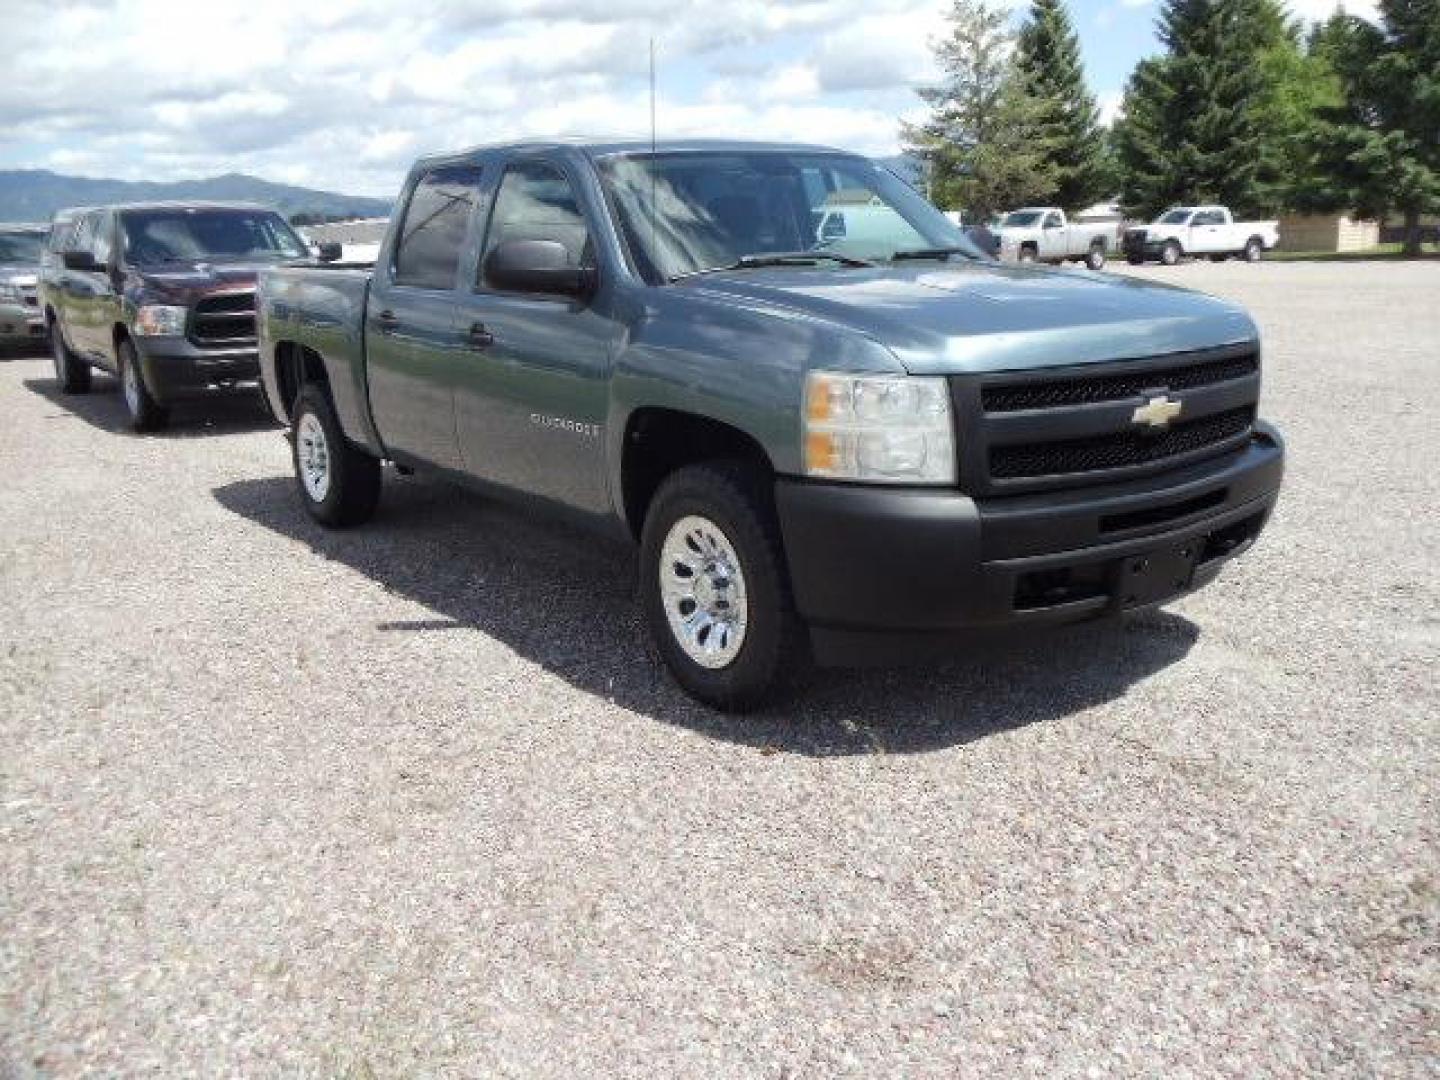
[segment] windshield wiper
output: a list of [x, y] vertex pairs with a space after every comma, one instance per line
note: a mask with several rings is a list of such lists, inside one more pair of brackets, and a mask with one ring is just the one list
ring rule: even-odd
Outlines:
[[782, 266], [795, 266], [812, 265], [819, 261], [828, 260], [850, 268], [872, 267], [877, 265], [870, 261], [825, 250], [760, 253], [742, 256], [733, 263], [696, 270], [673, 276], [668, 280], [672, 282], [699, 275], [733, 270]]
[[892, 262], [911, 260], [945, 259], [952, 255], [960, 255], [973, 260], [978, 258], [966, 248], [956, 247], [935, 247], [904, 250], [896, 251], [891, 257]]

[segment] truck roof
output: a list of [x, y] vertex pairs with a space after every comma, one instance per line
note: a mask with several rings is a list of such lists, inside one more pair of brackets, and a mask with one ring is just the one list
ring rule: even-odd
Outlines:
[[[561, 149], [578, 150], [595, 157], [629, 154], [651, 153], [652, 141], [639, 139], [619, 140], [602, 140], [578, 138], [519, 141], [477, 145], [457, 151], [424, 156], [416, 164], [428, 164], [458, 160], [482, 153], [500, 151], [541, 151]], [[652, 149], [657, 153], [718, 152], [750, 153], [783, 152], [846, 154], [850, 152], [823, 145], [762, 141], [713, 139], [664, 139], [655, 141]]]

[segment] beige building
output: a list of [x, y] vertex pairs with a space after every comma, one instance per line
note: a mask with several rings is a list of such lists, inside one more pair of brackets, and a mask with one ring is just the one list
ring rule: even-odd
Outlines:
[[1375, 221], [1357, 219], [1341, 214], [1322, 214], [1308, 215], [1292, 214], [1279, 218], [1279, 251], [1344, 252], [1365, 250], [1377, 246], [1380, 241], [1380, 224]]

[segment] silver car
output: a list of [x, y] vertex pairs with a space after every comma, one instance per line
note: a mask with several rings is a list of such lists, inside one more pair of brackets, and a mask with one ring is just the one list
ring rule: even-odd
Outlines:
[[0, 224], [0, 349], [43, 345], [46, 337], [44, 319], [38, 297], [37, 276], [49, 229], [48, 225], [20, 225]]

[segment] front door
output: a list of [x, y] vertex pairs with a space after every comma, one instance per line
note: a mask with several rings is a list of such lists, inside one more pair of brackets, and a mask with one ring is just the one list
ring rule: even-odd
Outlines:
[[471, 360], [456, 391], [457, 431], [465, 469], [477, 478], [532, 493], [587, 513], [601, 514], [609, 508], [604, 462], [604, 426], [607, 409], [610, 360], [618, 338], [617, 324], [591, 301], [497, 291], [485, 280], [485, 259], [499, 244], [516, 240], [552, 240], [564, 245], [574, 265], [596, 267], [596, 245], [592, 242], [594, 211], [587, 208], [581, 191], [559, 163], [544, 159], [522, 159], [509, 163], [499, 185], [479, 261], [478, 281], [459, 300], [457, 333], [471, 351]]
[[456, 290], [463, 249], [479, 199], [481, 166], [471, 163], [439, 165], [420, 175], [412, 188], [386, 261], [376, 268], [367, 305], [364, 330], [370, 402], [375, 423], [385, 447], [391, 454], [458, 471], [461, 461], [455, 434], [454, 391], [461, 372], [473, 360], [454, 333]]

